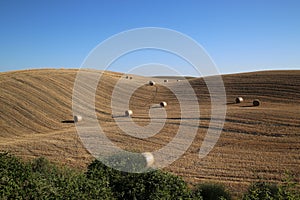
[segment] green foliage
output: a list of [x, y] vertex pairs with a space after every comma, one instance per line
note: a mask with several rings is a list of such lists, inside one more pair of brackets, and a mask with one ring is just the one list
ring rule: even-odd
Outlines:
[[53, 165], [43, 158], [39, 158], [30, 163], [26, 163], [22, 162], [17, 158], [6, 153], [0, 153], [0, 199], [113, 199], [106, 177], [101, 177], [96, 181], [88, 179], [85, 174], [75, 172], [75, 171], [67, 169], [60, 169]]
[[146, 168], [147, 163], [145, 158], [144, 157], [141, 153], [134, 153], [120, 152], [122, 153], [117, 153], [111, 156], [109, 156], [101, 160], [104, 163], [108, 166], [109, 166], [120, 171], [132, 172], [136, 173], [139, 172], [143, 172], [147, 170], [147, 166]]
[[246, 194], [244, 195], [243, 200], [299, 200], [300, 198], [300, 193], [298, 189], [297, 191], [297, 183], [293, 181], [292, 180], [291, 176], [289, 176], [289, 177], [285, 179], [282, 185], [276, 185], [264, 182], [260, 182], [252, 184], [249, 188]]
[[267, 183], [263, 182], [253, 183], [249, 188], [248, 191], [244, 196], [243, 200], [261, 200], [259, 199], [266, 200], [270, 200], [277, 199], [277, 196], [279, 189], [277, 185]]
[[[131, 157], [127, 157], [123, 155], [115, 155], [105, 161], [118, 167], [116, 169], [108, 167], [100, 161], [96, 160], [89, 165], [86, 173], [79, 172], [66, 168], [58, 167], [52, 164], [46, 158], [38, 158], [32, 161], [26, 163], [17, 158], [6, 153], [0, 153], [0, 199], [150, 199], [176, 199], [221, 200], [232, 199], [229, 193], [222, 185], [209, 183], [199, 184], [192, 192], [188, 189], [187, 185], [180, 177], [158, 170], [150, 170], [145, 173], [129, 173], [116, 170], [123, 166], [133, 167], [136, 172], [145, 171], [145, 163], [135, 154]], [[244, 195], [242, 200], [299, 200], [300, 198], [298, 182], [294, 181], [292, 176], [288, 176], [281, 185], [277, 185], [261, 182], [252, 184]]]
[[198, 185], [197, 185], [192, 194], [193, 199], [206, 200], [229, 200], [231, 199], [231, 195], [230, 194], [225, 188], [223, 185], [212, 183], [202, 183]]
[[287, 172], [286, 174], [285, 172], [285, 177], [283, 181], [283, 184], [279, 186], [279, 190], [278, 193], [279, 199], [295, 200], [299, 200], [300, 198], [299, 183], [295, 181], [293, 176]]
[[114, 194], [117, 199], [182, 199], [189, 199], [189, 191], [186, 184], [182, 179], [177, 176], [164, 172], [158, 170], [156, 171], [150, 171], [146, 173], [128, 173], [119, 171], [106, 166], [101, 162], [96, 160], [88, 166], [87, 176], [92, 179], [96, 179], [102, 176], [106, 176], [109, 180], [109, 184]]

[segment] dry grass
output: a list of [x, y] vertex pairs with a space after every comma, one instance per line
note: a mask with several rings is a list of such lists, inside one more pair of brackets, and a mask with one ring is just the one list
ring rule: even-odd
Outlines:
[[[202, 181], [215, 181], [224, 183], [234, 192], [240, 192], [246, 188], [250, 182], [256, 181], [260, 177], [276, 182], [280, 181], [285, 171], [290, 171], [300, 183], [300, 89], [300, 71], [267, 71], [223, 76], [228, 100], [226, 121], [220, 138], [215, 147], [208, 156], [202, 159], [198, 159], [198, 152], [210, 121], [210, 97], [204, 81], [200, 79], [189, 79], [198, 96], [201, 111], [200, 122], [197, 135], [193, 143], [183, 157], [175, 162], [166, 169], [181, 176], [192, 185]], [[30, 70], [1, 73], [0, 78], [1, 87], [0, 94], [1, 113], [0, 118], [0, 149], [9, 151], [16, 155], [28, 158], [44, 156], [53, 161], [83, 169], [92, 159], [79, 140], [73, 123], [67, 123], [72, 121], [72, 90], [77, 70], [62, 70], [47, 69], [45, 70]], [[160, 148], [171, 140], [178, 129], [180, 113], [178, 101], [175, 96], [164, 84], [162, 79], [155, 80], [156, 87], [147, 86], [149, 79], [141, 77], [135, 77], [126, 84], [132, 84], [137, 80], [145, 80], [145, 85], [136, 90], [130, 101], [130, 108], [134, 114], [133, 120], [140, 125], [146, 125], [150, 122], [148, 114], [149, 106], [165, 100], [168, 104], [166, 108], [168, 117], [167, 122], [159, 134], [147, 139], [140, 139], [128, 136], [116, 125], [114, 120], [111, 116], [111, 97], [114, 86], [122, 74], [107, 72], [99, 84], [96, 100], [96, 111], [99, 122], [111, 140], [122, 148], [144, 151], [152, 151]], [[262, 105], [258, 107], [252, 107], [252, 100], [256, 98], [260, 99]], [[233, 100], [237, 96], [242, 96], [245, 101], [239, 104], [234, 104]], [[166, 84], [181, 84], [175, 79]]]

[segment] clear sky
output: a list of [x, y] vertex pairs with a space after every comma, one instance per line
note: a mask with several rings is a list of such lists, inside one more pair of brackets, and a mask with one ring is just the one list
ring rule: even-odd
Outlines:
[[[0, 71], [5, 71], [32, 68], [78, 68], [92, 49], [104, 40], [113, 35], [129, 29], [145, 27], [160, 27], [172, 29], [183, 33], [191, 37], [204, 47], [216, 64], [221, 73], [231, 73], [271, 69], [300, 69], [300, 0], [209, 0], [205, 1], [199, 0], [174, 1], [164, 0], [94, 0], [4, 0], [0, 0]], [[129, 61], [123, 67], [121, 61], [112, 70], [124, 72], [128, 70], [125, 66]], [[183, 63], [172, 62], [176, 68], [184, 67]], [[145, 62], [151, 62], [148, 57]], [[144, 56], [138, 56], [140, 60]]]

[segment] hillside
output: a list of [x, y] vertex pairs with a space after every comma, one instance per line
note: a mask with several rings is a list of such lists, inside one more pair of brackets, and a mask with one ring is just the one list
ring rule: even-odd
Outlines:
[[[300, 71], [294, 71], [268, 71], [227, 75], [223, 75], [227, 98], [227, 111], [225, 123], [221, 136], [216, 145], [209, 155], [202, 159], [198, 158], [198, 152], [208, 127], [210, 119], [210, 98], [208, 90], [203, 79], [189, 79], [197, 95], [200, 106], [201, 115], [197, 135], [187, 152], [178, 160], [165, 169], [183, 177], [187, 181], [192, 184], [202, 181], [215, 181], [224, 183], [233, 191], [238, 192], [254, 181], [262, 178], [277, 182], [283, 178], [283, 174], [288, 170], [300, 182]], [[55, 162], [77, 167], [83, 169], [93, 158], [83, 146], [76, 132], [75, 126], [72, 122], [73, 117], [72, 108], [72, 93], [77, 70], [65, 69], [44, 69], [42, 70], [28, 70], [0, 73], [0, 107], [0, 150], [9, 151], [16, 155], [29, 159], [33, 157], [44, 156]], [[150, 138], [142, 139], [127, 136], [116, 124], [112, 117], [111, 98], [114, 87], [119, 79], [124, 79], [120, 73], [106, 72], [98, 85], [95, 108], [99, 122], [112, 141], [119, 146], [125, 149], [143, 151], [151, 151], [156, 150], [167, 144], [174, 136], [179, 127], [179, 102], [171, 91], [164, 84], [162, 79], [156, 78], [158, 84], [157, 89], [145, 85], [135, 91], [130, 100], [130, 107], [135, 113], [133, 120], [140, 125], [147, 125], [150, 121], [148, 114], [149, 108], [152, 104], [162, 101], [168, 102], [166, 123], [160, 133]], [[133, 76], [133, 79], [125, 79], [124, 88], [129, 87], [137, 81], [149, 82], [149, 78]], [[236, 96], [242, 96], [246, 101], [239, 104], [232, 104]], [[252, 100], [257, 98], [261, 100], [262, 105], [258, 107], [252, 107]], [[175, 79], [166, 84], [180, 84]]]

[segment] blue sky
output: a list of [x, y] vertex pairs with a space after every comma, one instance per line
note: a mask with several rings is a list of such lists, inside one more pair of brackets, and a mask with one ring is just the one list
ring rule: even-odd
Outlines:
[[[270, 69], [300, 69], [300, 0], [214, 0], [210, 1], [192, 0], [183, 1], [155, 0], [150, 1], [116, 0], [83, 1], [75, 0], [0, 0], [0, 71], [6, 71], [33, 68], [78, 68], [92, 49], [104, 40], [113, 35], [129, 29], [145, 27], [160, 27], [172, 29], [188, 35], [202, 45], [214, 61], [221, 73], [232, 73]], [[174, 59], [169, 63], [171, 57], [152, 52], [148, 57], [145, 51], [142, 55], [122, 60], [115, 64], [112, 70], [124, 72], [128, 71], [131, 65], [135, 65], [135, 59], [139, 60], [139, 63], [156, 62], [163, 62], [164, 57], [167, 64], [173, 65], [177, 69], [192, 75], [193, 72], [188, 70], [184, 63]]]

